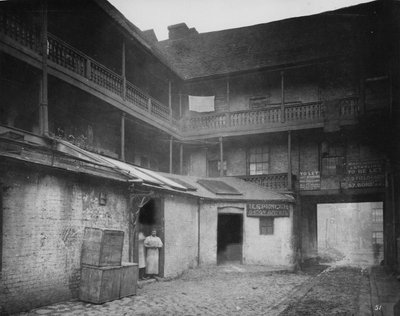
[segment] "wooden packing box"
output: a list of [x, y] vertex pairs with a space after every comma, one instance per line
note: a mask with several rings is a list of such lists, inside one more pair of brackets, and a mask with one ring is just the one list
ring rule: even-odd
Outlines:
[[100, 267], [109, 266], [121, 266], [122, 252], [124, 236], [124, 231], [85, 227], [83, 241], [81, 259], [81, 264]]
[[115, 267], [99, 267], [83, 266], [81, 272], [81, 278], [79, 298], [80, 300], [92, 303], [99, 304], [109, 301], [115, 300], [126, 296], [135, 295], [137, 289], [138, 267], [137, 263], [123, 263], [123, 265]]
[[120, 298], [128, 296], [135, 295], [137, 290], [138, 272], [138, 264], [136, 263], [122, 263], [121, 271], [120, 292]]

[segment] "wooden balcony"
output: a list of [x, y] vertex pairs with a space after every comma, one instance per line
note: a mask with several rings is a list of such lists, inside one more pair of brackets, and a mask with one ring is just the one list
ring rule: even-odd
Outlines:
[[[48, 59], [49, 74], [53, 75], [83, 89], [93, 92], [99, 97], [125, 111], [144, 120], [149, 123], [174, 134], [178, 137], [179, 127], [177, 120], [172, 117], [169, 107], [144, 92], [121, 76], [50, 33], [48, 33], [47, 55]], [[42, 54], [40, 31], [31, 25], [27, 25], [16, 16], [5, 12], [0, 12], [0, 49], [24, 60], [37, 68], [41, 68]]]
[[[169, 107], [149, 95], [119, 75], [52, 34], [48, 34], [48, 42], [47, 49], [49, 74], [87, 91], [109, 103], [121, 110], [158, 128], [178, 138], [187, 140], [220, 136], [233, 136], [282, 131], [324, 127], [325, 115], [325, 104], [321, 102], [286, 104], [283, 109], [280, 105], [254, 110], [247, 110], [208, 114], [195, 116], [178, 120], [171, 115]], [[0, 12], [0, 49], [38, 68], [42, 68], [42, 51], [40, 39], [40, 30], [30, 25], [25, 24], [14, 15]], [[354, 124], [358, 111], [358, 96], [336, 100], [338, 118], [342, 124]]]
[[239, 178], [247, 182], [250, 182], [267, 188], [271, 190], [282, 191], [284, 191], [289, 190], [288, 185], [288, 174], [286, 173], [280, 173], [278, 174], [272, 174], [256, 175], [236, 176]]
[[[201, 115], [183, 119], [181, 124], [183, 135], [188, 138], [213, 135], [218, 136], [228, 136], [266, 132], [281, 131], [290, 129], [294, 130], [299, 129], [323, 127], [325, 118], [325, 108], [323, 102], [309, 102], [311, 103], [287, 104], [284, 106], [283, 111], [281, 106], [274, 106], [263, 109], [238, 111], [222, 113], [217, 113]], [[338, 110], [337, 116], [341, 122], [355, 121], [358, 111], [358, 97], [352, 97], [335, 100]]]

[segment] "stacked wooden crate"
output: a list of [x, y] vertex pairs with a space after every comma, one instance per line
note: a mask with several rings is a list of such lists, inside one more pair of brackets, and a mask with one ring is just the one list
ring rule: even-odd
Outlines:
[[122, 252], [124, 236], [123, 231], [85, 227], [81, 259], [81, 271], [80, 300], [95, 303], [102, 303], [127, 296], [136, 294], [138, 267], [136, 263], [122, 263]]

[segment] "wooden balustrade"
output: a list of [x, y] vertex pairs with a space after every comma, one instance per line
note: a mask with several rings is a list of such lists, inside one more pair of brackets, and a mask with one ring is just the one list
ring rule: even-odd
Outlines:
[[126, 96], [127, 100], [135, 104], [142, 109], [147, 111], [148, 109], [149, 96], [133, 85], [131, 83], [127, 82], [126, 89]]
[[31, 26], [30, 28], [17, 14], [9, 14], [6, 12], [0, 12], [0, 31], [5, 35], [17, 42], [35, 51], [36, 53], [41, 52], [40, 28]]
[[[152, 98], [131, 83], [126, 81], [126, 85], [124, 90], [124, 81], [122, 77], [84, 54], [55, 36], [49, 33], [48, 36], [48, 54], [49, 60], [60, 66], [88, 79], [92, 82], [101, 87], [122, 97], [125, 89], [126, 93], [126, 98], [128, 102], [158, 118], [170, 122], [171, 119], [169, 107]], [[42, 49], [40, 39], [40, 27], [35, 27], [32, 22], [30, 26], [21, 20], [18, 15], [5, 12], [0, 12], [0, 32], [20, 44], [33, 50], [37, 53], [42, 54]], [[175, 129], [179, 124], [174, 125]]]
[[78, 52], [73, 48], [67, 44], [53, 36], [49, 34], [48, 39], [48, 58], [55, 63], [80, 75], [85, 76], [86, 70], [85, 71], [87, 57], [85, 55]]
[[272, 190], [287, 190], [288, 188], [288, 174], [286, 173], [282, 173], [278, 174], [273, 174], [257, 175], [253, 175], [239, 176], [237, 177], [247, 182], [249, 182], [254, 183]]
[[151, 113], [165, 120], [170, 120], [170, 115], [169, 108], [164, 105], [160, 102], [154, 99], [151, 99]]
[[302, 103], [294, 105], [290, 105], [286, 106], [284, 110], [285, 112], [285, 121], [289, 121], [316, 120], [322, 118], [322, 102], [314, 102], [312, 103]]
[[[179, 122], [171, 116], [169, 107], [152, 98], [128, 81], [124, 81], [122, 77], [51, 34], [48, 34], [48, 54], [49, 60], [64, 68], [84, 77], [93, 83], [123, 98], [124, 91], [126, 91], [126, 101], [138, 108], [147, 112], [152, 116], [167, 122], [173, 122], [172, 127], [177, 128], [181, 127], [182, 132], [210, 130], [210, 133], [229, 128], [261, 126], [276, 126], [304, 121], [315, 122], [322, 120], [324, 116], [323, 103], [319, 102], [292, 104], [286, 104], [283, 113], [280, 104], [262, 109], [248, 110], [201, 115], [183, 119]], [[41, 54], [40, 35], [40, 28], [32, 26], [30, 27], [15, 14], [0, 12], [0, 32], [22, 45], [31, 49], [37, 53]], [[355, 118], [358, 113], [358, 97], [353, 97], [338, 100], [341, 118]]]
[[123, 86], [123, 81], [122, 77], [114, 73], [110, 70], [96, 62], [91, 62], [91, 76], [90, 80], [102, 87], [118, 95], [122, 96], [123, 91], [122, 84]]
[[[275, 106], [266, 109], [252, 110], [238, 111], [226, 113], [209, 114], [190, 118], [185, 121], [183, 125], [185, 130], [194, 130], [224, 128], [232, 127], [251, 126], [274, 124], [281, 124], [281, 106]], [[322, 102], [314, 102], [295, 105], [287, 105], [284, 111], [285, 115], [285, 119], [287, 122], [300, 121], [313, 121], [322, 119], [323, 115], [322, 106]]]

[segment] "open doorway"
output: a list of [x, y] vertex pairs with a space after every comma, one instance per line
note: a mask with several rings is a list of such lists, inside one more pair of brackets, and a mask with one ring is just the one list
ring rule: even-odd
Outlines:
[[[146, 237], [152, 234], [151, 232], [154, 228], [157, 232], [157, 235], [162, 241], [165, 245], [163, 218], [164, 214], [163, 213], [162, 203], [161, 199], [152, 199], [144, 205], [141, 209], [139, 214], [138, 223], [138, 232], [142, 232]], [[159, 258], [159, 276], [162, 277], [164, 276], [164, 260], [165, 256], [164, 247], [160, 249]]]
[[324, 261], [343, 261], [350, 264], [368, 264], [366, 265], [379, 264], [383, 259], [383, 202], [365, 202], [363, 203], [344, 203], [322, 204], [317, 204], [317, 234], [318, 256]]
[[242, 255], [243, 233], [243, 214], [218, 214], [217, 242], [217, 263], [220, 264], [231, 262], [242, 263]]

